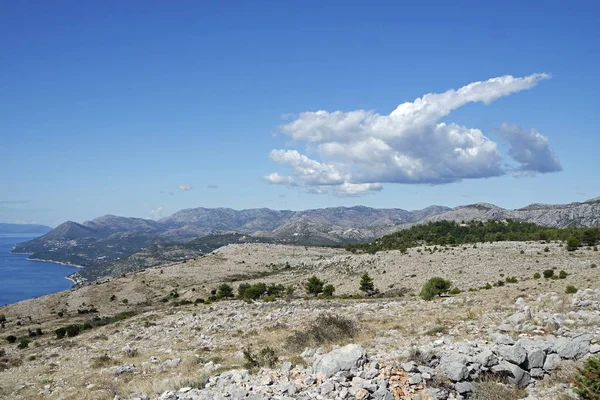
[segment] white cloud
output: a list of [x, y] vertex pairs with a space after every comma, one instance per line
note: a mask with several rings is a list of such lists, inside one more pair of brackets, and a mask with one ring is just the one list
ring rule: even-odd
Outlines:
[[179, 186], [178, 184], [178, 189], [184, 191], [188, 191], [193, 189], [194, 188], [190, 185], [186, 184], [180, 184]]
[[211, 189], [218, 189], [219, 186], [215, 184], [210, 184], [206, 186], [208, 187], [206, 188]]
[[[550, 78], [549, 74], [541, 73], [520, 78], [504, 76], [469, 84], [457, 90], [451, 90], [438, 94], [427, 94], [413, 101], [401, 104], [388, 115], [381, 115], [373, 111], [359, 110], [347, 112], [335, 111], [303, 112], [293, 121], [280, 127], [281, 132], [289, 136], [298, 143], [304, 143], [317, 153], [312, 159], [296, 150], [272, 150], [269, 155], [273, 161], [290, 169], [292, 176], [281, 176], [277, 171], [264, 177], [267, 181], [274, 184], [289, 184], [293, 181], [310, 193], [329, 192], [340, 195], [354, 195], [380, 190], [383, 183], [441, 184], [470, 179], [504, 175], [507, 171], [503, 166], [503, 158], [494, 142], [484, 135], [481, 130], [438, 121], [466, 103], [477, 102], [488, 104], [501, 97], [531, 88], [542, 80]], [[548, 169], [539, 172], [552, 172]]]
[[294, 183], [294, 179], [292, 177], [279, 175], [279, 173], [275, 172], [264, 176], [264, 179], [271, 184], [292, 184]]
[[534, 129], [526, 130], [517, 125], [505, 123], [495, 131], [498, 135], [508, 142], [510, 146], [508, 154], [521, 165], [515, 171], [516, 175], [527, 174], [557, 172], [563, 170], [560, 161], [549, 144], [548, 138]]

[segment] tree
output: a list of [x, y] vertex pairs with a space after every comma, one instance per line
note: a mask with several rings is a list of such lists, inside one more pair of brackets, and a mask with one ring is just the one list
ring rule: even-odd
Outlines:
[[598, 232], [595, 228], [591, 228], [585, 230], [582, 235], [582, 241], [588, 246], [595, 246], [598, 240]]
[[332, 297], [335, 290], [335, 287], [333, 286], [334, 285], [328, 284], [323, 287], [323, 294], [328, 297]]
[[440, 277], [433, 277], [424, 284], [420, 293], [420, 297], [425, 300], [429, 300], [433, 299], [436, 295], [439, 296], [449, 291], [452, 285], [451, 282]]
[[567, 241], [567, 250], [570, 251], [576, 251], [580, 244], [580, 240], [578, 237], [574, 236], [570, 236]]
[[225, 298], [234, 297], [233, 288], [229, 285], [224, 283], [224, 284], [219, 285], [217, 289], [216, 296], [221, 299]]
[[245, 298], [245, 291], [251, 287], [251, 285], [247, 283], [241, 283], [238, 287], [237, 292], [238, 290], [238, 298], [242, 298], [241, 299]]
[[324, 282], [314, 275], [312, 275], [305, 284], [305, 286], [307, 293], [315, 295], [315, 296], [322, 292], [323, 292]]
[[362, 275], [359, 289], [364, 292], [366, 293], [373, 292], [374, 290], [373, 278], [372, 278], [367, 274], [369, 273], [366, 273]]

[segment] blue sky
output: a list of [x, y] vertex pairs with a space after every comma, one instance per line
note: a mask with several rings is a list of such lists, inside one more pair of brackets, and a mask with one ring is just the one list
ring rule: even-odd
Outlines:
[[[55, 225], [66, 220], [82, 221], [107, 214], [157, 218], [188, 207], [210, 207], [299, 209], [358, 205], [415, 209], [434, 204], [453, 206], [483, 201], [514, 209], [534, 202], [563, 203], [600, 196], [600, 179], [597, 173], [600, 76], [599, 5], [592, 1], [419, 2], [207, 1], [5, 2], [0, 3], [0, 222], [34, 222]], [[441, 93], [454, 88], [458, 105], [434, 115], [429, 123], [407, 129], [407, 117], [393, 119], [389, 115], [404, 102], [417, 118], [424, 116], [413, 101], [429, 93]], [[505, 81], [477, 86], [475, 100], [460, 101], [461, 87], [508, 75], [535, 82]], [[427, 97], [429, 106], [438, 108], [445, 98]], [[497, 93], [490, 104], [481, 103], [492, 92]], [[313, 124], [318, 110], [324, 110], [319, 123]], [[456, 146], [461, 147], [464, 157], [457, 159]], [[510, 84], [519, 87], [507, 95]]]

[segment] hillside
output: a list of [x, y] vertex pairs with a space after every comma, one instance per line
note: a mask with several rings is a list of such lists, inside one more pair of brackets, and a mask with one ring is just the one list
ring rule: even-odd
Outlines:
[[260, 209], [235, 210], [227, 208], [197, 208], [182, 210], [158, 221], [108, 215], [84, 223], [66, 222], [44, 236], [17, 245], [14, 252], [31, 253], [33, 258], [70, 263], [85, 266], [98, 266], [127, 257], [153, 244], [184, 244], [196, 238], [214, 234], [238, 233], [285, 243], [308, 245], [341, 245], [363, 243], [400, 230], [407, 229], [414, 225], [438, 221], [453, 221], [459, 223], [465, 221], [511, 220], [526, 222], [548, 227], [571, 227], [578, 228], [600, 226], [600, 200], [596, 198], [585, 202], [560, 205], [533, 204], [517, 210], [507, 210], [491, 204], [481, 203], [451, 208], [433, 205], [422, 210], [410, 211], [399, 209], [376, 209], [362, 206], [329, 208], [299, 211]]
[[[584, 248], [569, 252], [560, 242], [487, 242], [476, 246], [441, 246], [436, 250], [421, 246], [402, 252], [394, 250], [370, 254], [353, 254], [342, 249], [253, 243], [232, 244], [187, 262], [174, 262], [0, 308], [3, 340], [0, 357], [0, 399], [56, 398], [101, 400], [109, 398], [167, 400], [235, 398], [274, 399], [477, 399], [481, 398], [554, 400], [570, 398], [574, 390], [573, 377], [584, 359], [600, 353], [600, 278], [596, 271], [600, 253]], [[261, 294], [257, 300], [215, 299], [212, 291], [226, 282], [236, 293], [243, 282], [254, 286], [262, 283], [286, 287], [282, 299]], [[417, 295], [426, 281], [436, 275], [451, 280], [458, 290], [426, 302]], [[313, 274], [335, 287], [334, 298], [307, 296], [303, 285]], [[368, 297], [358, 289], [362, 274], [369, 273], [379, 293]], [[553, 278], [535, 277], [551, 270]], [[570, 285], [576, 293], [564, 293]], [[14, 344], [6, 340], [14, 335]]]
[[28, 233], [37, 234], [43, 234], [48, 232], [54, 229], [48, 226], [35, 224], [18, 224], [4, 223], [0, 223], [0, 234], [24, 234]]

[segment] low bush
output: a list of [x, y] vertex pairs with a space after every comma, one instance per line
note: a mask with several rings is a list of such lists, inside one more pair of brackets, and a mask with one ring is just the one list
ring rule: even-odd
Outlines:
[[527, 391], [524, 389], [516, 387], [516, 386], [492, 380], [485, 380], [477, 382], [473, 382], [472, 387], [473, 389], [470, 398], [472, 400], [494, 400], [521, 399], [527, 397]]
[[286, 339], [286, 343], [289, 348], [296, 350], [302, 350], [307, 347], [318, 347], [324, 344], [335, 343], [348, 339], [353, 338], [359, 333], [359, 329], [355, 321], [345, 317], [324, 313], [318, 316], [315, 320], [311, 322], [301, 331], [296, 331]]
[[544, 270], [543, 273], [544, 278], [552, 278], [553, 275], [554, 277], [554, 270], [550, 269], [546, 269], [548, 270]]
[[589, 400], [596, 400], [600, 399], [600, 357], [597, 356], [591, 357], [586, 360], [582, 368], [579, 369], [577, 374], [574, 378], [573, 382], [575, 387], [574, 392], [578, 395], [580, 399]]
[[594, 263], [593, 262], [590, 266], [590, 268], [597, 268], [597, 265]]
[[534, 272], [533, 278], [536, 279], [540, 279], [541, 277], [541, 276], [537, 271], [535, 274]]
[[22, 338], [19, 342], [16, 348], [23, 349], [27, 348], [30, 342], [28, 339], [24, 338]]
[[334, 293], [335, 289], [334, 285], [328, 284], [323, 287], [323, 294], [327, 297], [332, 297]]
[[452, 286], [451, 282], [440, 277], [433, 277], [424, 284], [420, 293], [420, 297], [425, 300], [432, 300], [436, 296], [440, 296], [444, 293], [448, 292]]
[[577, 292], [578, 290], [575, 286], [571, 285], [567, 285], [565, 291], [566, 294], [573, 294]]
[[217, 298], [221, 299], [234, 297], [234, 295], [233, 288], [229, 285], [225, 283], [222, 283], [217, 289], [217, 290], [216, 294]]
[[453, 288], [453, 289], [449, 291], [449, 294], [453, 295], [457, 295], [461, 293], [461, 290], [458, 288], [457, 287]]
[[17, 341], [17, 337], [13, 335], [10, 335], [6, 337], [7, 342], [11, 344], [15, 343]]
[[561, 270], [558, 275], [559, 279], [566, 279], [568, 275], [567, 271]]
[[257, 353], [253, 353], [250, 348], [243, 350], [243, 353], [245, 361], [244, 367], [248, 369], [257, 369], [265, 367], [268, 368], [273, 368], [276, 364], [278, 359], [275, 350], [268, 346], [263, 348]]
[[511, 277], [506, 277], [505, 281], [507, 282], [505, 283], [517, 283], [518, 281], [517, 277], [513, 277], [515, 276]]

